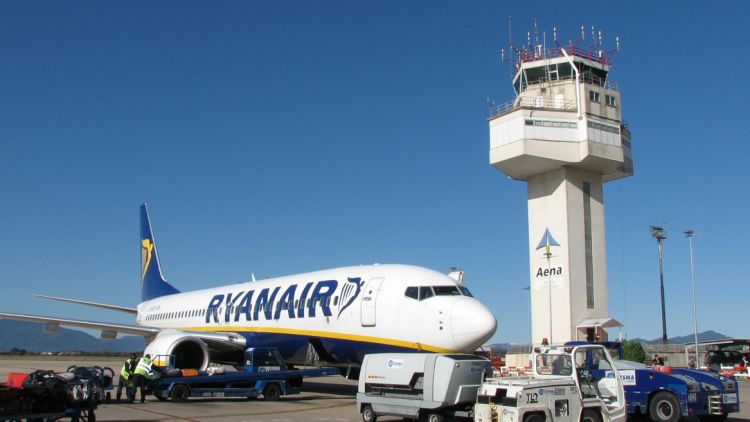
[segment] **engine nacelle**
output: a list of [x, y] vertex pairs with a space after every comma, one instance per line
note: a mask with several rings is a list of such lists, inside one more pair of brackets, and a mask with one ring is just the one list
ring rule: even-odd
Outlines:
[[210, 357], [208, 348], [205, 342], [201, 339], [188, 333], [177, 331], [168, 331], [166, 330], [159, 333], [146, 347], [144, 354], [149, 354], [154, 360], [156, 364], [163, 366], [168, 363], [167, 356], [174, 355], [174, 360], [173, 364], [177, 368], [191, 368], [201, 370], [205, 370], [208, 366]]

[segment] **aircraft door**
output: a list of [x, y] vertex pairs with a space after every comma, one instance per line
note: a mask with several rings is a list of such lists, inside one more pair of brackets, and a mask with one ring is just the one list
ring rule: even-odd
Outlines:
[[363, 327], [371, 327], [376, 325], [376, 301], [381, 285], [385, 278], [374, 278], [369, 280], [365, 286], [361, 302], [361, 323]]

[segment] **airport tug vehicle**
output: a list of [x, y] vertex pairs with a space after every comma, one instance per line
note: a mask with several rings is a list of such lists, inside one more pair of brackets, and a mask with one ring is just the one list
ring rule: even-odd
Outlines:
[[[729, 413], [739, 412], [739, 389], [736, 380], [716, 372], [667, 366], [648, 366], [641, 363], [624, 360], [624, 349], [620, 342], [599, 342], [595, 343], [606, 347], [619, 371], [626, 395], [627, 413], [631, 415], [646, 415], [654, 422], [677, 422], [682, 416], [696, 416], [705, 422], [720, 422], [726, 419]], [[572, 346], [591, 343], [581, 342], [568, 342], [565, 346]]]
[[532, 372], [529, 376], [505, 378], [488, 378], [481, 384], [474, 409], [474, 422], [543, 422], [547, 421], [616, 422], [625, 422], [627, 417], [624, 388], [616, 367], [606, 348], [600, 345], [582, 345], [573, 347], [537, 347], [532, 355]]

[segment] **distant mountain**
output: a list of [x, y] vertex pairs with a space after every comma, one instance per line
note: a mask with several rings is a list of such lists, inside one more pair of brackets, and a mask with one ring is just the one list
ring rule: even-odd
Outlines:
[[[702, 332], [698, 333], [698, 341], [706, 341], [728, 339], [732, 337], [730, 337], [712, 330]], [[680, 336], [668, 338], [668, 343], [683, 344], [690, 343], [694, 341], [694, 334], [689, 334], [691, 335]], [[661, 338], [657, 338], [652, 340], [646, 340], [639, 338], [631, 339], [629, 341], [638, 342], [657, 343], [661, 342]]]
[[125, 336], [121, 338], [110, 340], [104, 340], [80, 331], [62, 328], [54, 333], [44, 333], [43, 324], [19, 321], [0, 319], [0, 351], [7, 352], [14, 348], [23, 349], [35, 352], [64, 352], [75, 351], [98, 352], [136, 352], [145, 350], [145, 343], [143, 338], [134, 336]]
[[492, 344], [488, 344], [482, 347], [484, 347], [484, 348], [494, 352], [505, 352], [511, 345], [511, 343], [494, 343]]

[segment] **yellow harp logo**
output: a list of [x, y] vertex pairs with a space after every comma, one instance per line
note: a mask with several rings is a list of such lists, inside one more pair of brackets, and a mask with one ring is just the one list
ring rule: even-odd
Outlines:
[[144, 278], [152, 257], [152, 253], [154, 246], [149, 239], [143, 239], [142, 242], [141, 256], [142, 272], [142, 283]]

